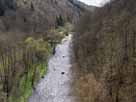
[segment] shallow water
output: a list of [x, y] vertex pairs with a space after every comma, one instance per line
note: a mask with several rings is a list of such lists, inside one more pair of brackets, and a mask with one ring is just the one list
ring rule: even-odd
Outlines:
[[48, 63], [48, 72], [46, 76], [45, 74], [45, 78], [40, 80], [39, 84], [37, 86], [35, 91], [34, 91], [32, 96], [30, 97], [29, 102], [72, 102], [74, 101], [74, 97], [72, 96], [70, 90], [71, 92], [72, 75], [71, 71], [70, 56], [71, 44], [71, 40], [72, 36], [70, 35], [68, 36], [62, 40], [61, 44], [58, 44], [55, 50], [56, 51], [55, 55], [51, 57]]

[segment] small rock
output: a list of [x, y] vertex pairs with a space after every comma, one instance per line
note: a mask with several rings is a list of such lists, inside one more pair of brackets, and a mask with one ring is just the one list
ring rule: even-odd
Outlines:
[[66, 74], [64, 73], [66, 72], [61, 72], [62, 75]]
[[41, 77], [44, 78], [44, 76]]

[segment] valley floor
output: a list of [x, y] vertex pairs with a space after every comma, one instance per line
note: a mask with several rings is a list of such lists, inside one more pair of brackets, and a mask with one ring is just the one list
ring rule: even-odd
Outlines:
[[56, 51], [55, 55], [51, 57], [48, 63], [48, 72], [43, 79], [42, 78], [37, 86], [35, 91], [34, 91], [32, 96], [30, 97], [29, 102], [73, 102], [74, 98], [71, 94], [71, 89], [72, 77], [70, 59], [71, 41], [71, 35], [68, 36], [62, 40], [62, 43], [58, 45], [57, 46], [55, 50]]

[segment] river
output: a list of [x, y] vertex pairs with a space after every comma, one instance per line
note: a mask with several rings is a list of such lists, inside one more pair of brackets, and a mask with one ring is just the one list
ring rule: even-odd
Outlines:
[[48, 71], [44, 78], [39, 81], [38, 85], [37, 85], [35, 90], [32, 95], [29, 99], [29, 102], [72, 102], [74, 101], [74, 97], [71, 95], [71, 91], [72, 75], [71, 67], [70, 58], [71, 47], [72, 35], [68, 35], [70, 36], [66, 36], [62, 41], [60, 45], [59, 43], [56, 47], [55, 51], [56, 51], [55, 55], [54, 55], [49, 59], [48, 66]]

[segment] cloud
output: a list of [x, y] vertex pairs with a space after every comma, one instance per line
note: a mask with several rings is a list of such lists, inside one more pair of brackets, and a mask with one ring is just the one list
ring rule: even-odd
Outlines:
[[110, 0], [78, 0], [81, 1], [89, 5], [101, 6], [103, 4], [108, 1]]

